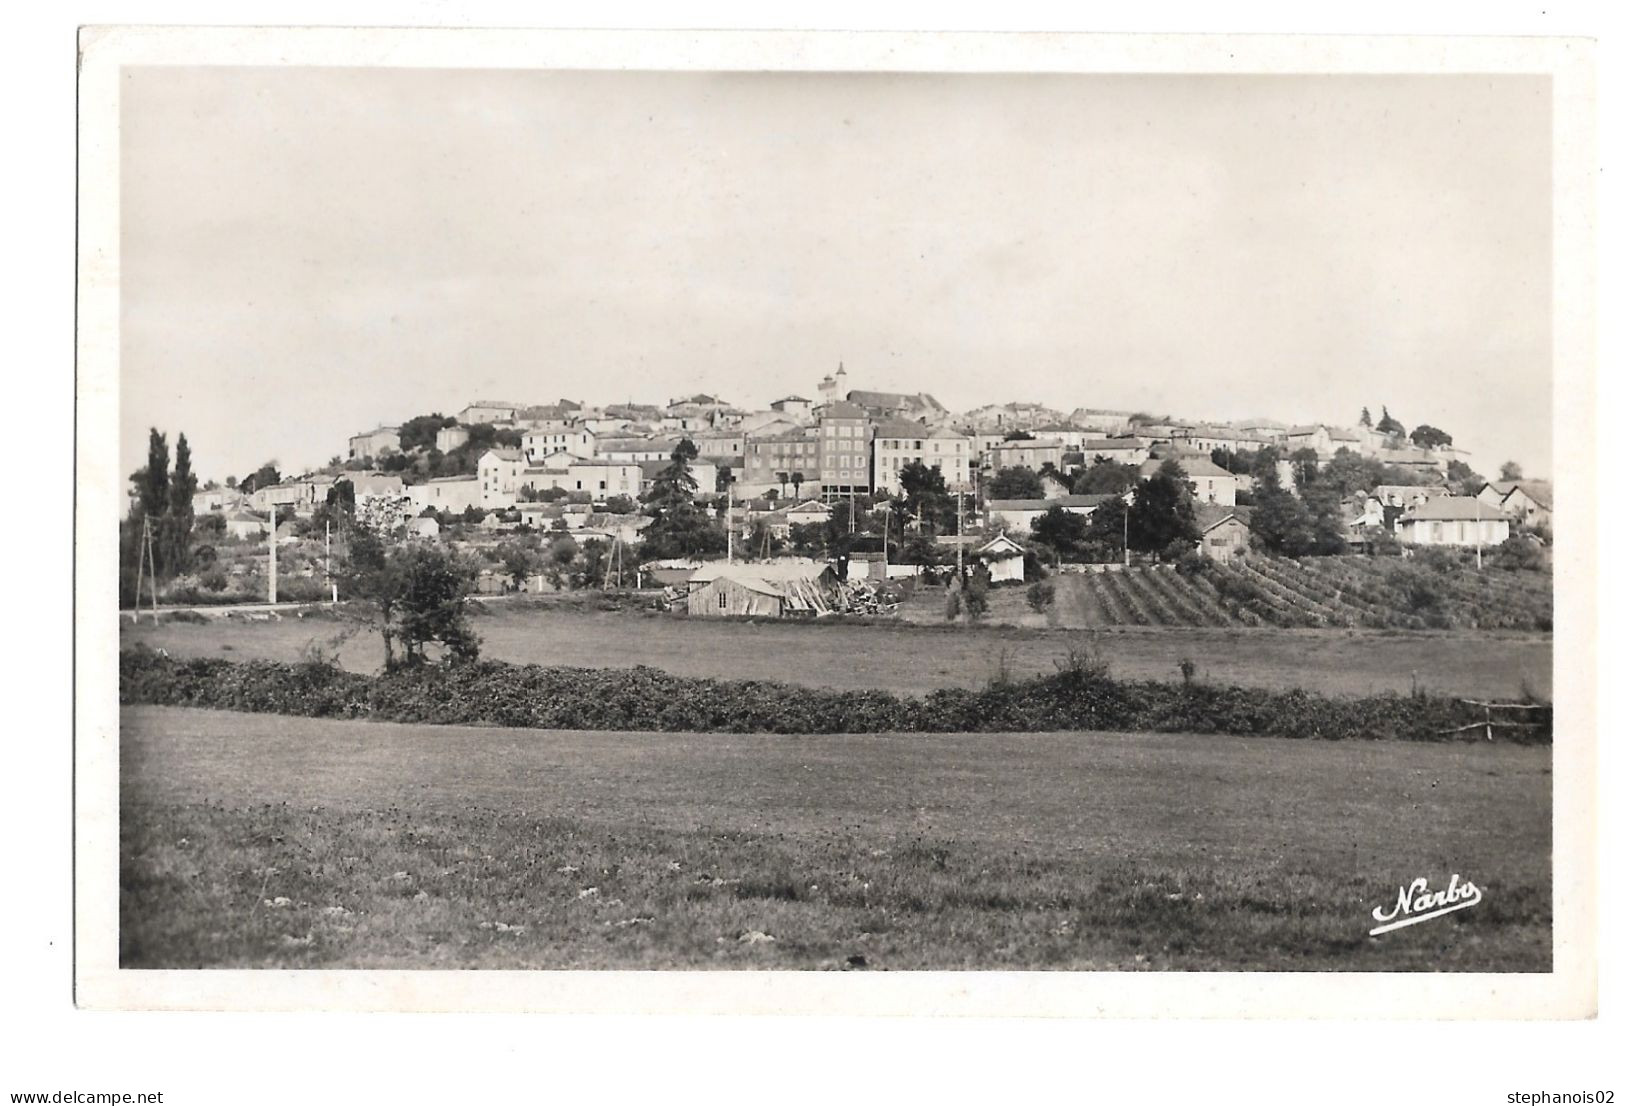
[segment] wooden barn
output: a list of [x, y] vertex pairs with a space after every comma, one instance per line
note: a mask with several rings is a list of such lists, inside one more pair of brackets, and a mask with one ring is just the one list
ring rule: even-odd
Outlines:
[[832, 567], [822, 562], [796, 561], [749, 563], [713, 563], [696, 570], [688, 581], [688, 613], [692, 616], [725, 617], [814, 617], [837, 608], [840, 601], [840, 584]]

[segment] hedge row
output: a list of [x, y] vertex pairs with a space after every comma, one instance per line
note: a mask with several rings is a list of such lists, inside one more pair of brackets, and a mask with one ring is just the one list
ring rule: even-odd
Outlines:
[[[977, 689], [945, 689], [917, 698], [876, 691], [839, 691], [763, 681], [728, 681], [678, 677], [653, 668], [589, 669], [484, 662], [449, 668], [435, 667], [371, 676], [320, 664], [173, 658], [140, 646], [120, 652], [121, 703], [175, 705], [327, 718], [560, 729], [773, 733], [1034, 732], [1080, 730], [1187, 732], [1330, 739], [1482, 740], [1482, 730], [1448, 733], [1483, 718], [1483, 709], [1457, 699], [1427, 696], [1330, 697], [1303, 691], [1117, 680], [1083, 668]], [[1537, 728], [1501, 730], [1497, 738], [1544, 744], [1552, 741], [1550, 709], [1524, 712], [1541, 720]]]

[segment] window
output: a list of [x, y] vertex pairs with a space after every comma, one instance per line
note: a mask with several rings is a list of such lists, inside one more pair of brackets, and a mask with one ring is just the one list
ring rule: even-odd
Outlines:
[[717, 605], [719, 610], [727, 608], [727, 595], [725, 591], [718, 590], [718, 601]]

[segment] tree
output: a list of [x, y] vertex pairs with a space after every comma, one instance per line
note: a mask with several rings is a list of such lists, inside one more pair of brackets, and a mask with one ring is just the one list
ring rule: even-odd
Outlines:
[[824, 525], [817, 523], [798, 524], [790, 525], [789, 536], [792, 551], [798, 555], [807, 556], [822, 556], [827, 550], [827, 533]]
[[1355, 491], [1371, 491], [1377, 486], [1385, 482], [1382, 478], [1383, 465], [1373, 459], [1363, 457], [1346, 448], [1340, 448], [1331, 459], [1317, 473], [1315, 483], [1334, 489], [1339, 496], [1346, 496]]
[[1095, 494], [1120, 495], [1134, 486], [1138, 477], [1137, 469], [1133, 466], [1115, 461], [1099, 461], [1074, 478], [1072, 487], [1074, 494]]
[[928, 535], [921, 533], [915, 533], [899, 544], [899, 563], [924, 565], [938, 565], [946, 563], [949, 559], [945, 550], [941, 547]]
[[1335, 488], [1322, 482], [1303, 488], [1300, 497], [1308, 517], [1308, 522], [1311, 533], [1311, 547], [1308, 552], [1318, 555], [1333, 555], [1344, 552], [1346, 547], [1340, 495]]
[[407, 420], [399, 427], [400, 450], [404, 453], [416, 450], [427, 450], [434, 446], [438, 432], [443, 428], [455, 424], [456, 420], [437, 413], [417, 416]]
[[1373, 424], [1369, 408], [1363, 406], [1361, 412], [1359, 423], [1362, 427], [1371, 428]]
[[189, 566], [189, 557], [194, 518], [192, 500], [197, 488], [197, 479], [192, 470], [190, 448], [184, 433], [180, 433], [177, 438], [174, 467], [169, 479], [169, 499], [162, 529], [162, 539], [166, 549], [163, 559], [167, 570], [171, 574], [185, 571]]
[[1453, 445], [1452, 435], [1425, 423], [1416, 427], [1410, 434], [1410, 440], [1418, 447], [1427, 450]]
[[1079, 557], [1089, 533], [1089, 519], [1055, 505], [1035, 519], [1032, 525], [1032, 533], [1034, 538], [1051, 548], [1061, 559], [1071, 561]]
[[790, 478], [790, 482], [794, 489], [797, 501], [800, 502], [800, 491], [805, 479], [804, 474], [800, 471], [792, 471]]
[[1195, 522], [1190, 487], [1183, 469], [1174, 460], [1166, 460], [1156, 473], [1139, 484], [1128, 516], [1129, 546], [1135, 550], [1160, 553], [1175, 541], [1193, 542], [1200, 537]]
[[261, 488], [273, 486], [281, 482], [281, 478], [275, 459], [263, 464], [253, 473], [239, 481], [239, 487], [246, 495]]
[[1406, 433], [1404, 426], [1397, 420], [1392, 417], [1384, 404], [1382, 418], [1377, 424], [1375, 429], [1380, 433], [1392, 437], [1404, 437]]
[[1124, 556], [1125, 519], [1128, 513], [1128, 506], [1123, 496], [1114, 496], [1101, 503], [1089, 517], [1082, 551], [1084, 559], [1096, 562], [1119, 562]]
[[726, 547], [727, 537], [722, 527], [696, 506], [694, 499], [697, 485], [690, 469], [690, 462], [697, 457], [697, 448], [685, 437], [672, 452], [670, 464], [657, 475], [644, 502], [655, 518], [643, 533], [644, 552], [648, 556], [662, 558], [696, 556], [719, 551]]
[[1249, 526], [1253, 535], [1265, 549], [1271, 552], [1295, 557], [1307, 554], [1314, 548], [1316, 537], [1314, 523], [1301, 501], [1294, 495], [1277, 485], [1273, 487], [1260, 489], [1256, 494], [1256, 501]]
[[1263, 490], [1280, 487], [1280, 468], [1281, 458], [1279, 449], [1274, 446], [1262, 446], [1253, 454], [1252, 473], [1255, 478], [1256, 486]]
[[914, 460], [907, 463], [898, 473], [898, 482], [903, 492], [901, 515], [903, 524], [916, 521], [935, 532], [947, 513], [948, 492], [940, 468], [926, 465], [921, 461]]
[[359, 524], [351, 533], [349, 563], [345, 572], [349, 594], [373, 607], [378, 613], [377, 625], [384, 642], [386, 671], [424, 664], [430, 644], [442, 647], [442, 663], [461, 663], [478, 659], [479, 641], [467, 619], [466, 601], [474, 586], [475, 569], [455, 553], [437, 544], [415, 543], [391, 547], [373, 529]]
[[153, 428], [149, 432], [149, 447], [147, 464], [130, 477], [136, 486], [141, 514], [155, 522], [164, 514], [169, 504], [169, 452], [165, 435]]
[[1513, 482], [1520, 481], [1525, 477], [1520, 464], [1515, 461], [1505, 461], [1500, 468], [1500, 480], [1504, 482]]
[[1039, 499], [1043, 497], [1042, 481], [1036, 472], [1027, 466], [1017, 466], [1000, 470], [988, 481], [987, 494], [990, 499], [1008, 500], [1015, 499]]
[[1005, 441], [1026, 441], [1035, 440], [1035, 436], [1031, 433], [1023, 429], [1017, 429], [1010, 432], [1005, 435]]
[[786, 471], [779, 471], [775, 473], [775, 478], [778, 482], [780, 486], [780, 497], [788, 494], [787, 488], [790, 482], [790, 473]]
[[692, 506], [698, 487], [697, 482], [692, 473], [691, 463], [697, 456], [697, 451], [690, 440], [685, 438], [673, 450], [669, 464], [657, 474], [644, 498], [645, 503], [657, 513], [686, 505]]
[[519, 538], [503, 542], [496, 550], [497, 559], [512, 582], [515, 590], [522, 589], [526, 581], [536, 570], [539, 557], [534, 538]]
[[1049, 479], [1058, 483], [1070, 495], [1073, 491], [1073, 477], [1057, 468], [1053, 462], [1045, 461], [1039, 469], [1040, 480]]
[[1475, 494], [1482, 489], [1486, 481], [1467, 464], [1457, 459], [1451, 458], [1447, 464], [1446, 481], [1457, 494]]
[[1314, 449], [1305, 447], [1292, 452], [1288, 459], [1291, 465], [1295, 483], [1301, 488], [1315, 482], [1319, 474], [1319, 466], [1318, 455]]

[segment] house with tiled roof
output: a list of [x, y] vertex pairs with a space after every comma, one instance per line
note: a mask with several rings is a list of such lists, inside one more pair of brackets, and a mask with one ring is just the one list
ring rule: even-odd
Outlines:
[[798, 422], [805, 422], [811, 418], [814, 405], [814, 401], [798, 395], [790, 395], [773, 401], [769, 404], [770, 409], [776, 413]]
[[873, 432], [874, 489], [895, 495], [903, 493], [900, 476], [903, 469], [915, 461], [940, 471], [949, 491], [969, 488], [971, 479], [971, 442], [965, 435], [948, 427], [934, 427], [911, 421], [888, 420], [877, 424]]
[[1490, 481], [1481, 488], [1476, 498], [1528, 526], [1550, 527], [1552, 518], [1552, 487], [1547, 481]]
[[483, 453], [477, 465], [477, 474], [480, 484], [480, 506], [486, 510], [512, 508], [518, 500], [522, 474], [528, 463], [521, 450], [506, 448], [492, 448]]
[[471, 507], [484, 507], [479, 477], [474, 474], [436, 478], [405, 489], [416, 511], [420, 512], [427, 508], [459, 514]]
[[1187, 483], [1191, 486], [1192, 496], [1196, 503], [1232, 507], [1236, 504], [1237, 478], [1203, 454], [1198, 453], [1161, 458], [1149, 459], [1141, 464], [1139, 472], [1141, 480], [1156, 475], [1166, 460], [1173, 460], [1184, 470]]
[[375, 429], [352, 436], [348, 440], [348, 457], [352, 460], [365, 460], [400, 451], [400, 436], [399, 427], [391, 426], [381, 426]]
[[1352, 430], [1321, 424], [1312, 424], [1291, 427], [1284, 435], [1283, 448], [1289, 453], [1301, 449], [1312, 449], [1321, 460], [1329, 460], [1340, 449], [1348, 449], [1358, 453], [1366, 447], [1361, 435]]
[[1066, 420], [1070, 424], [1082, 429], [1109, 433], [1128, 429], [1133, 411], [1080, 407], [1073, 410]]
[[929, 393], [898, 393], [864, 390], [851, 390], [846, 395], [847, 401], [864, 408], [877, 420], [900, 420], [920, 423], [937, 424], [947, 419], [949, 411]]
[[989, 500], [986, 508], [988, 526], [1015, 532], [1031, 532], [1034, 522], [1051, 509], [1058, 509], [1066, 513], [1088, 518], [1103, 502], [1116, 497], [1106, 494], [1061, 495], [1053, 498]]
[[995, 471], [1012, 468], [1026, 467], [1038, 472], [1046, 463], [1059, 469], [1062, 463], [1062, 457], [1067, 451], [1063, 443], [1057, 440], [1036, 438], [1029, 440], [1007, 440], [987, 450], [986, 457], [987, 466]]
[[816, 409], [819, 474], [822, 495], [827, 498], [858, 494], [868, 494], [871, 486], [871, 419], [864, 408], [846, 401], [836, 400], [821, 405]]
[[801, 473], [800, 490], [816, 496], [820, 486], [819, 436], [815, 428], [783, 426], [747, 435], [741, 471], [736, 474], [739, 478], [738, 495], [758, 495], [770, 489], [788, 495], [794, 474]]
[[524, 405], [503, 401], [476, 400], [457, 414], [457, 422], [465, 426], [480, 423], [505, 423], [512, 422]]
[[1225, 562], [1246, 554], [1251, 542], [1250, 519], [1252, 508], [1199, 502], [1194, 509], [1195, 522], [1199, 535], [1199, 550], [1214, 561]]
[[1486, 546], [1500, 545], [1510, 536], [1510, 518], [1495, 507], [1471, 496], [1436, 496], [1407, 510], [1396, 522], [1395, 532], [1401, 542], [1409, 545]]
[[1149, 458], [1151, 443], [1138, 437], [1118, 437], [1085, 440], [1080, 451], [1086, 459], [1086, 464], [1091, 465], [1103, 460], [1122, 464], [1139, 465]]

